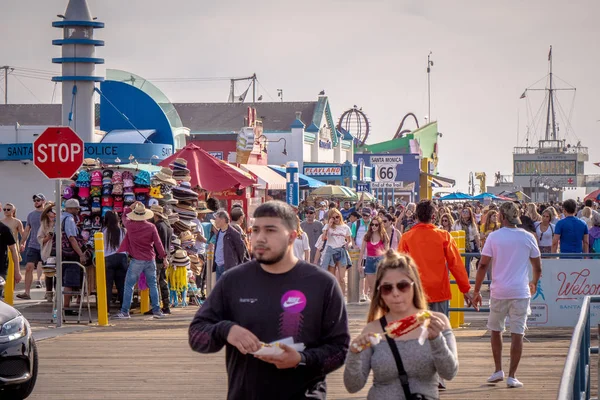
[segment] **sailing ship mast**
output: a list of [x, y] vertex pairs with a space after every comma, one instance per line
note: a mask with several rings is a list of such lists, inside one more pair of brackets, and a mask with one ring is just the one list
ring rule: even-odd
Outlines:
[[555, 89], [553, 87], [552, 57], [552, 46], [550, 46], [548, 58], [549, 64], [549, 97], [547, 113], [546, 127], [545, 140], [557, 140], [556, 125], [555, 113], [554, 106], [554, 93]]

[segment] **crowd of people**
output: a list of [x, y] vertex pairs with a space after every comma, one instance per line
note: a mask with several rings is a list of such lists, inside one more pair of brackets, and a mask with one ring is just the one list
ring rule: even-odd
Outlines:
[[[350, 393], [363, 389], [372, 370], [374, 377], [369, 399], [396, 399], [399, 392], [417, 394], [433, 399], [458, 372], [457, 346], [447, 317], [451, 295], [449, 272], [453, 275], [467, 305], [478, 309], [483, 303], [481, 292], [485, 278], [491, 278], [489, 328], [495, 369], [488, 379], [491, 384], [505, 380], [508, 387], [523, 387], [516, 374], [522, 350], [531, 295], [536, 291], [542, 268], [542, 253], [565, 253], [568, 258], [600, 251], [600, 216], [597, 203], [568, 200], [555, 204], [505, 202], [499, 205], [474, 202], [447, 204], [430, 200], [385, 208], [372, 201], [344, 202], [317, 200], [314, 206], [304, 202], [297, 208], [275, 201], [264, 203], [255, 210], [251, 227], [241, 206], [226, 210], [214, 199], [204, 201], [182, 202], [183, 210], [192, 207], [192, 230], [178, 230], [172, 201], [149, 206], [138, 200], [125, 207], [121, 215], [108, 209], [103, 218], [108, 288], [115, 287], [120, 308], [114, 319], [128, 319], [135, 285], [149, 287], [153, 317], [162, 319], [178, 301], [185, 301], [178, 292], [173, 297], [174, 275], [179, 267], [189, 267], [191, 257], [204, 262], [207, 249], [214, 250], [213, 264], [198, 269], [191, 279], [202, 293], [207, 272], [216, 272], [217, 283], [190, 325], [190, 346], [198, 352], [216, 352], [226, 345], [230, 399], [244, 393], [253, 393], [254, 398], [270, 398], [283, 390], [294, 395], [321, 399], [326, 391], [325, 375], [345, 364], [344, 382]], [[6, 276], [7, 254], [25, 262], [25, 291], [16, 297], [28, 300], [35, 272], [54, 256], [56, 207], [41, 194], [33, 195], [33, 207], [23, 227], [13, 203], [2, 206], [5, 217], [0, 223], [0, 275]], [[361, 302], [370, 302], [367, 325], [359, 336], [350, 341], [345, 304], [347, 270], [353, 265], [350, 255], [350, 249], [358, 252]], [[82, 240], [78, 217], [81, 207], [77, 199], [65, 200], [61, 225], [63, 259], [88, 264], [91, 254]], [[388, 322], [400, 321], [428, 310], [427, 325], [389, 341]], [[465, 231], [467, 253], [477, 253], [475, 285], [469, 283], [470, 270], [466, 268], [457, 245], [451, 235], [451, 231]], [[502, 367], [502, 334], [508, 317], [511, 331], [511, 360], [507, 378]], [[248, 356], [286, 337], [301, 343], [304, 350], [278, 343], [281, 354]], [[63, 287], [73, 289], [81, 285], [80, 268], [63, 267]], [[46, 297], [51, 300], [53, 281], [42, 280], [38, 271], [36, 286], [46, 288]], [[21, 281], [20, 268], [15, 263], [15, 282]], [[269, 377], [270, 385], [255, 386]], [[414, 339], [426, 337], [425, 346]]]

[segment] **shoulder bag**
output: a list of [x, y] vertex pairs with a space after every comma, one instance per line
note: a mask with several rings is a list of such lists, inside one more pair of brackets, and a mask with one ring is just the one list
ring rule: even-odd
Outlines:
[[[399, 376], [405, 396], [406, 400], [434, 400], [434, 398], [428, 397], [424, 395], [417, 393], [412, 393], [410, 389], [408, 380], [408, 376], [406, 372], [396, 344], [395, 340], [391, 338], [387, 335], [384, 335], [388, 343], [394, 357], [398, 371]], [[380, 320], [381, 325], [384, 332], [387, 325], [387, 321], [384, 315]]]

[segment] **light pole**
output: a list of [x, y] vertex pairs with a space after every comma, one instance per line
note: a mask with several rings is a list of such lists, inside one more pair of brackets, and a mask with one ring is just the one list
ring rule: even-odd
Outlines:
[[434, 64], [430, 57], [432, 53], [432, 51], [430, 51], [428, 55], [427, 68], [427, 72], [428, 92], [428, 119], [430, 123], [432, 121], [431, 110], [431, 104], [430, 83], [430, 76], [431, 68]]

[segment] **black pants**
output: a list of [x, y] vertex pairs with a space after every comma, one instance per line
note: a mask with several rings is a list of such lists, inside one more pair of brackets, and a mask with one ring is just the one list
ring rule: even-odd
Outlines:
[[128, 265], [127, 255], [122, 253], [116, 253], [105, 258], [106, 276], [107, 303], [109, 307], [112, 296], [112, 294], [113, 282], [117, 289], [119, 303], [122, 304], [123, 300], [124, 286]]
[[170, 304], [170, 300], [169, 293], [168, 283], [166, 279], [166, 268], [163, 268], [164, 263], [160, 263], [156, 262], [157, 270], [157, 274], [156, 272], [158, 286], [160, 295], [160, 300], [162, 300], [162, 309], [168, 309]]

